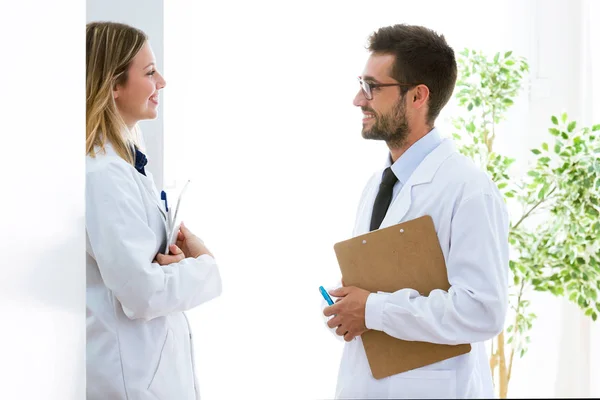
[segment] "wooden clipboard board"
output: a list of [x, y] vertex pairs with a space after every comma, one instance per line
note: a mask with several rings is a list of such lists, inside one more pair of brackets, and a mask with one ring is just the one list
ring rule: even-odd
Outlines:
[[[418, 218], [352, 238], [335, 244], [334, 248], [345, 285], [358, 287], [373, 292], [393, 292], [406, 288], [413, 288], [426, 297], [433, 289], [448, 290], [450, 286], [444, 258], [431, 216], [424, 216]], [[364, 333], [361, 337], [373, 377], [379, 379], [414, 369], [470, 352], [471, 344], [453, 345], [445, 345], [422, 342], [406, 341], [394, 338], [381, 331], [372, 330]]]

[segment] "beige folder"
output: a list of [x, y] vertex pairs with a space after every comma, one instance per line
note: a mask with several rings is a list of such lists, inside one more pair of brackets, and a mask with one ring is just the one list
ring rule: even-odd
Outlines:
[[[416, 290], [425, 297], [434, 289], [448, 290], [450, 286], [444, 259], [432, 219], [429, 215], [418, 218], [352, 238], [335, 244], [334, 248], [340, 268], [345, 286], [355, 286], [373, 292], [393, 292], [409, 287]], [[470, 352], [471, 344], [445, 345], [424, 342], [406, 341], [394, 338], [381, 331], [369, 330], [361, 336], [373, 377], [379, 379], [424, 366]]]

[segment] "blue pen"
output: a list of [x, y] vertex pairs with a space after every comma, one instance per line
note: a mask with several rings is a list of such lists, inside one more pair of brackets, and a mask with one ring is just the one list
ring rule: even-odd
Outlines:
[[329, 305], [330, 306], [334, 304], [334, 303], [330, 296], [324, 288], [323, 286], [320, 286], [319, 289], [322, 295]]
[[165, 205], [165, 209], [168, 213], [168, 209], [167, 196], [165, 190], [161, 191], [161, 200], [164, 201]]

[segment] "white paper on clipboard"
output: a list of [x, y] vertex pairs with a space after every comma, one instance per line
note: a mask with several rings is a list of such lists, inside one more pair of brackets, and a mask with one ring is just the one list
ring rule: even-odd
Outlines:
[[166, 249], [164, 254], [168, 255], [169, 251], [170, 245], [175, 244], [177, 240], [177, 237], [181, 223], [181, 219], [179, 215], [179, 210], [181, 205], [181, 201], [186, 190], [191, 180], [188, 180], [184, 186], [179, 196], [173, 213], [169, 212], [169, 219], [168, 223], [170, 230], [167, 242]]

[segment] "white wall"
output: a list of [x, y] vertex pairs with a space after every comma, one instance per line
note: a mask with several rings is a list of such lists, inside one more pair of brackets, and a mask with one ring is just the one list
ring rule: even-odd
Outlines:
[[[156, 58], [157, 68], [161, 73], [164, 69], [163, 8], [163, 0], [86, 0], [87, 7], [86, 12], [86, 18], [87, 22], [104, 20], [129, 24], [144, 31], [149, 36], [149, 40]], [[164, 158], [163, 121], [163, 102], [161, 98], [161, 105], [158, 109], [158, 116], [155, 120], [143, 121], [139, 122], [147, 148], [148, 165], [147, 167], [154, 177], [156, 185], [160, 190], [163, 185], [163, 162]]]
[[0, 76], [2, 80], [2, 95], [0, 99], [1, 138], [0, 153], [0, 207], [2, 214], [0, 225], [0, 316], [0, 399], [39, 400], [80, 400], [85, 398], [85, 254], [84, 189], [85, 71], [82, 61], [85, 53], [84, 23], [85, 3], [77, 0], [38, 1], [23, 0], [19, 1], [0, 1]]
[[[371, 1], [366, 9], [364, 2], [330, 1], [228, 3], [169, 2], [165, 4], [165, 73], [170, 85], [166, 90], [166, 179], [179, 185], [191, 177], [185, 220], [200, 234], [217, 257], [223, 273], [224, 296], [189, 313], [198, 343], [196, 349], [202, 393], [206, 400], [246, 396], [252, 398], [332, 398], [342, 345], [326, 331], [320, 313], [319, 285], [331, 285], [340, 277], [332, 245], [351, 234], [358, 197], [367, 178], [383, 163], [387, 152], [384, 144], [360, 138], [360, 111], [351, 105], [358, 88], [356, 77], [361, 73], [368, 55], [364, 48], [368, 35], [378, 27], [400, 22], [422, 24], [442, 32], [457, 50], [468, 47], [492, 52], [510, 50], [530, 58], [535, 40], [530, 20], [535, 14], [535, 4], [530, 1], [425, 1], [424, 2]], [[528, 138], [529, 105], [527, 89], [513, 112], [513, 125], [504, 128], [498, 145], [510, 151]], [[449, 135], [450, 106], [440, 117], [439, 126]]]

